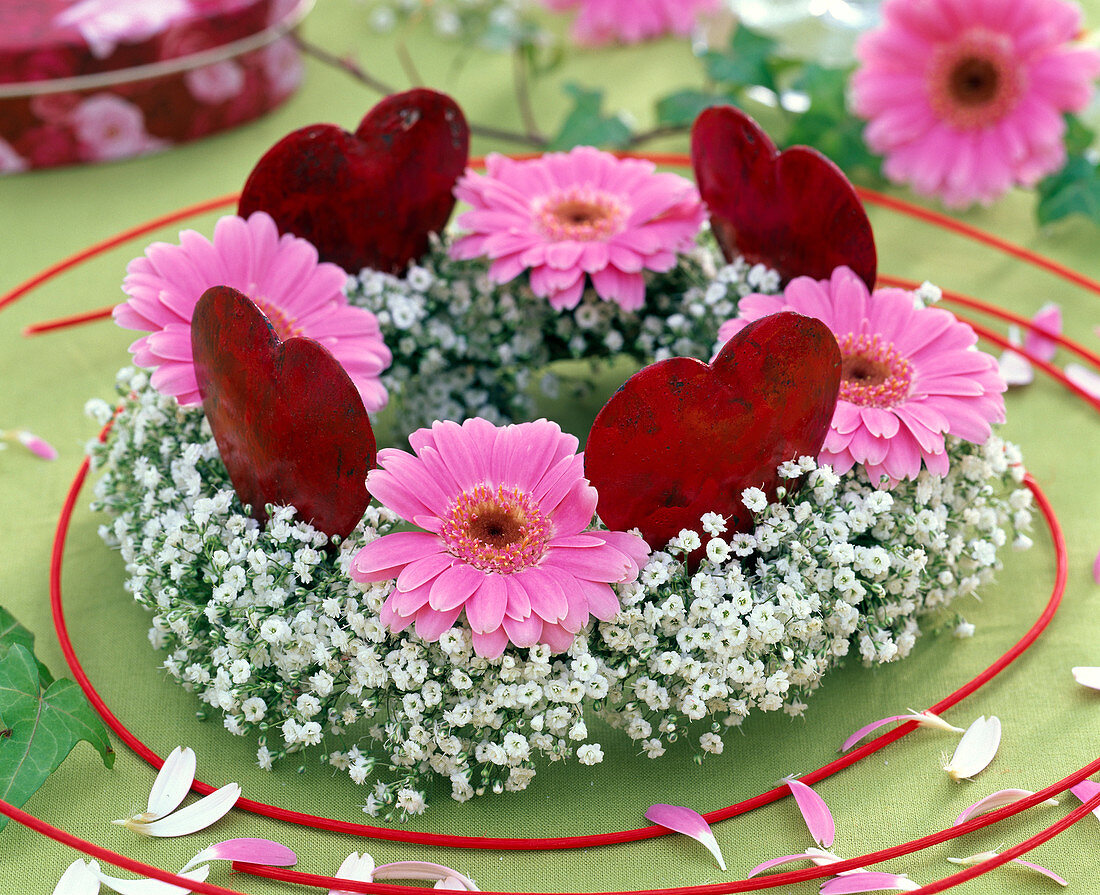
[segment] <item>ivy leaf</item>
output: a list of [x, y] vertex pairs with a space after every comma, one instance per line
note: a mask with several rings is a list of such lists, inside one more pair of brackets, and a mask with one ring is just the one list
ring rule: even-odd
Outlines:
[[1037, 209], [1037, 219], [1042, 226], [1075, 214], [1080, 214], [1100, 225], [1100, 171], [1095, 163], [1083, 155], [1071, 155], [1066, 164], [1060, 171], [1042, 180], [1038, 186], [1039, 201]]
[[656, 106], [657, 121], [661, 126], [672, 127], [683, 127], [691, 125], [699, 114], [708, 107], [725, 104], [739, 105], [734, 99], [721, 95], [693, 90], [683, 90], [658, 99]]
[[1065, 115], [1066, 131], [1064, 142], [1068, 156], [1084, 155], [1093, 143], [1097, 134], [1082, 122], [1079, 118], [1071, 114]]
[[617, 115], [605, 115], [602, 109], [603, 91], [596, 89], [589, 89], [574, 83], [567, 83], [563, 89], [574, 101], [574, 107], [568, 114], [559, 133], [552, 141], [550, 148], [556, 150], [567, 150], [579, 145], [586, 145], [621, 148], [627, 144], [631, 136], [631, 128]]
[[880, 168], [880, 160], [868, 148], [863, 139], [864, 122], [847, 112], [846, 95], [849, 74], [848, 70], [827, 68], [814, 64], [808, 64], [794, 81], [792, 88], [805, 94], [809, 102], [808, 110], [795, 118], [785, 141], [786, 145], [809, 145], [821, 151], [850, 175], [858, 169], [877, 174]]
[[[15, 644], [21, 645], [33, 654], [34, 635], [27, 629], [18, 623], [14, 616], [0, 605], [0, 659], [3, 659], [10, 647]], [[38, 666], [39, 677], [44, 687], [54, 682], [52, 676], [44, 664], [39, 661]]]
[[[114, 756], [103, 722], [94, 712], [75, 683], [69, 680], [56, 681], [43, 690], [35, 657], [21, 642], [9, 645], [0, 663], [0, 798], [18, 807], [23, 805], [65, 759], [79, 741], [88, 741], [99, 751], [107, 768], [113, 766]], [[7, 818], [0, 816], [0, 830], [6, 825]]]
[[752, 30], [741, 24], [735, 30], [730, 40], [728, 49], [719, 52], [713, 50], [705, 52], [702, 57], [707, 76], [715, 82], [732, 85], [739, 88], [756, 85], [765, 87], [778, 95], [779, 91], [775, 75], [775, 60], [777, 43], [774, 39]]

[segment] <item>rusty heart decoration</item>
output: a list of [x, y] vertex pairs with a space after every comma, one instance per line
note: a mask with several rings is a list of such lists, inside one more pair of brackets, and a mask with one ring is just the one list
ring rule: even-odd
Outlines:
[[585, 474], [598, 491], [598, 515], [611, 530], [638, 528], [651, 546], [658, 549], [684, 529], [698, 530], [702, 514], [714, 511], [724, 516], [731, 531], [751, 531], [752, 518], [740, 499], [743, 489], [757, 486], [774, 499], [780, 463], [805, 455], [818, 456], [835, 409], [841, 374], [841, 355], [834, 335], [821, 320], [783, 311], [751, 323], [729, 340], [710, 364], [691, 358], [675, 357], [649, 365], [630, 378], [601, 409], [591, 429], [585, 451]]
[[873, 290], [877, 272], [877, 254], [871, 225], [858, 195], [839, 167], [815, 149], [798, 145], [779, 152], [769, 137], [747, 114], [732, 106], [714, 106], [703, 111], [692, 124], [691, 157], [699, 192], [709, 210], [712, 227], [727, 262], [740, 255], [750, 263], [762, 263], [778, 272], [784, 282], [801, 275], [827, 280], [836, 267], [847, 264]]
[[402, 274], [410, 262], [427, 253], [430, 234], [442, 231], [456, 203], [452, 191], [468, 160], [469, 130], [461, 109], [448, 95], [420, 88], [386, 97], [367, 113], [353, 134], [331, 124], [310, 125], [285, 136], [262, 157], [248, 177], [239, 200], [238, 212], [243, 218], [258, 210], [270, 214], [282, 233], [290, 232], [309, 241], [318, 249], [321, 260], [334, 262], [353, 274], [366, 267], [394, 274]]
[[357, 525], [370, 500], [364, 480], [375, 459], [375, 441], [371, 424], [355, 385], [338, 361], [319, 343], [303, 336], [280, 340], [269, 320], [248, 297], [227, 286], [209, 288], [198, 301], [191, 323], [194, 362], [205, 413], [236, 493], [258, 521], [266, 520], [265, 505], [293, 505], [300, 518], [329, 535], [345, 536]]

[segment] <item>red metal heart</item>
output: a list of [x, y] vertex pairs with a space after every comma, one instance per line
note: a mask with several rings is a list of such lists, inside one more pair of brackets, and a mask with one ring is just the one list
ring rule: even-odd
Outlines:
[[293, 337], [281, 342], [268, 319], [250, 299], [228, 286], [208, 288], [197, 304], [191, 325], [194, 360], [205, 413], [238, 498], [260, 522], [266, 519], [265, 504], [294, 505], [299, 517], [330, 535], [346, 536], [360, 520], [370, 500], [365, 485], [366, 474], [374, 464], [376, 450], [372, 427], [357, 389], [344, 369], [326, 348], [310, 338]]
[[859, 197], [839, 167], [815, 149], [797, 145], [780, 153], [765, 132], [747, 114], [731, 106], [715, 106], [702, 111], [692, 127], [691, 156], [698, 188], [709, 210], [712, 227], [727, 261], [740, 254], [751, 263], [762, 263], [778, 271], [784, 282], [800, 275], [827, 280], [836, 266], [847, 265], [873, 289], [877, 271], [877, 255], [871, 225]]
[[368, 112], [353, 135], [330, 123], [307, 126], [284, 137], [262, 157], [246, 180], [237, 211], [243, 218], [260, 209], [272, 215], [280, 230], [305, 238], [316, 246], [322, 260], [331, 261], [354, 273], [365, 267], [398, 274], [429, 249], [429, 234], [443, 230], [456, 203], [451, 190], [467, 164], [470, 132], [460, 107], [448, 96], [428, 89], [416, 89], [386, 97]]
[[659, 548], [685, 528], [699, 531], [701, 515], [710, 511], [724, 515], [730, 531], [751, 531], [752, 520], [741, 499], [743, 489], [755, 486], [774, 498], [780, 462], [819, 453], [835, 408], [841, 373], [841, 357], [835, 337], [820, 320], [784, 311], [750, 323], [725, 344], [711, 365], [692, 358], [675, 357], [649, 365], [630, 378], [599, 412], [589, 434], [585, 452], [585, 474], [598, 491], [598, 515], [612, 530], [638, 528], [651, 546]]

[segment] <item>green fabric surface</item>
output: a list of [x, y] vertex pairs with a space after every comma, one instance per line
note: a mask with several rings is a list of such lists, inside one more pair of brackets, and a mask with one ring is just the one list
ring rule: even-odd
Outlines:
[[[1016, 442], [1065, 526], [1071, 567], [1064, 606], [1040, 641], [1004, 674], [948, 714], [961, 727], [983, 713], [1003, 720], [1004, 741], [995, 763], [972, 783], [953, 784], [940, 769], [940, 752], [954, 748], [955, 738], [933, 731], [919, 732], [816, 786], [837, 817], [837, 853], [855, 856], [947, 827], [963, 807], [998, 788], [1041, 788], [1095, 758], [1100, 748], [1100, 696], [1073, 683], [1070, 666], [1100, 664], [1098, 590], [1089, 571], [1100, 542], [1100, 516], [1095, 511], [1100, 444], [1094, 411], [1043, 379], [1009, 396], [1007, 435]], [[958, 607], [978, 628], [972, 640], [924, 636], [909, 660], [873, 671], [853, 662], [829, 676], [803, 719], [756, 715], [727, 737], [725, 753], [696, 766], [684, 741], [656, 762], [637, 756], [624, 735], [601, 735], [607, 759], [595, 767], [546, 766], [526, 792], [454, 804], [442, 788], [426, 814], [409, 822], [409, 828], [459, 834], [551, 836], [641, 827], [647, 806], [664, 801], [710, 811], [831, 761], [845, 735], [876, 717], [928, 706], [979, 672], [1016, 641], [1040, 613], [1053, 583], [1053, 550], [1040, 522], [1030, 553], [1008, 553], [998, 583]], [[83, 838], [172, 870], [209, 842], [233, 836], [268, 836], [296, 848], [300, 870], [332, 874], [349, 851], [370, 851], [378, 863], [415, 858], [449, 864], [473, 877], [483, 889], [519, 891], [613, 890], [710, 883], [741, 877], [760, 860], [800, 851], [811, 842], [791, 799], [715, 827], [730, 870], [722, 874], [702, 847], [680, 836], [578, 852], [500, 853], [419, 847], [319, 833], [236, 812], [210, 830], [182, 840], [145, 840], [107, 822], [143, 808], [154, 773], [135, 755], [118, 743], [113, 771], [82, 743], [26, 807], [30, 812]], [[17, 449], [0, 454], [0, 515], [4, 523], [0, 601], [37, 635], [37, 652], [57, 676], [67, 675], [48, 606], [48, 567], [57, 515], [95, 425], [82, 414], [88, 397], [112, 397], [114, 375], [135, 335], [105, 322], [31, 338], [21, 336], [28, 324], [116, 301], [126, 262], [142, 251], [150, 236], [109, 252], [48, 283], [0, 313], [0, 428], [26, 427], [59, 447], [60, 459], [46, 464]], [[306, 87], [284, 107], [258, 122], [160, 155], [121, 163], [0, 178], [0, 292], [98, 239], [194, 202], [238, 190], [258, 156], [284, 133], [312, 122], [332, 121], [351, 128], [377, 97], [339, 72], [309, 61]], [[269, 774], [254, 767], [255, 743], [195, 718], [197, 701], [167, 681], [146, 638], [148, 617], [126, 598], [121, 559], [101, 544], [87, 489], [78, 503], [65, 556], [64, 594], [72, 639], [89, 675], [117, 715], [161, 755], [184, 743], [199, 753], [199, 777], [215, 785], [237, 780], [251, 798], [347, 820], [371, 822], [359, 809], [367, 793], [308, 760], [302, 774], [290, 763]], [[1095, 347], [1098, 297], [1003, 255], [893, 212], [872, 209], [883, 272], [939, 284], [1029, 315], [1049, 300], [1063, 305], [1067, 334]], [[535, 107], [552, 123], [564, 108], [559, 82], [573, 80], [606, 88], [609, 108], [626, 107], [646, 122], [652, 99], [695, 72], [683, 42], [576, 54], [560, 76], [535, 86]], [[508, 59], [481, 55], [455, 70], [454, 51], [417, 32], [407, 43], [427, 85], [445, 86], [478, 122], [516, 126]], [[1100, 277], [1096, 228], [1073, 220], [1037, 232], [1030, 196], [1012, 195], [992, 209], [968, 212], [962, 219], [1031, 248], [1094, 277]], [[338, 54], [354, 51], [375, 73], [402, 88], [406, 84], [393, 42], [370, 32], [362, 7], [348, 0], [325, 0], [306, 22], [304, 34]], [[0, 893], [48, 893], [75, 853], [16, 824], [0, 832]], [[1077, 802], [1067, 794], [1059, 808], [1040, 808], [959, 841], [893, 862], [889, 867], [928, 883], [956, 869], [943, 859], [1011, 845], [1057, 819]], [[1090, 818], [1028, 856], [1067, 877], [1078, 891], [1091, 891], [1097, 875], [1096, 820]], [[967, 893], [1046, 892], [1051, 882], [1009, 866], [967, 885]], [[254, 893], [290, 891], [284, 886], [230, 874], [217, 864], [209, 881]], [[184, 223], [210, 234], [216, 213]], [[511, 148], [475, 140], [474, 153]], [[154, 235], [174, 242], [178, 225]], [[783, 890], [812, 894], [816, 883]], [[1085, 4], [1100, 21], [1100, 1]], [[684, 152], [685, 140], [660, 147]]]

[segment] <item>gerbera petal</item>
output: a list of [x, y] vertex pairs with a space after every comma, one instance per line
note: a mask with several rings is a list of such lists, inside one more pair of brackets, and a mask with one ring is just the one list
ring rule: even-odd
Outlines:
[[427, 606], [423, 606], [415, 612], [415, 632], [418, 637], [428, 642], [435, 642], [445, 632], [451, 629], [455, 624], [462, 610], [462, 607], [455, 607], [449, 610], [439, 611]]
[[952, 780], [972, 779], [992, 761], [999, 747], [1001, 736], [1001, 725], [997, 716], [982, 716], [973, 722], [964, 734], [949, 762], [945, 765], [944, 769]]
[[140, 822], [132, 818], [121, 824], [142, 835], [160, 838], [176, 837], [190, 834], [206, 828], [214, 823], [230, 811], [241, 795], [240, 785], [236, 783], [229, 783], [201, 799], [162, 818], [148, 822]]
[[436, 611], [448, 611], [462, 606], [482, 585], [487, 576], [484, 572], [460, 561], [442, 572], [432, 581], [428, 603]]
[[805, 821], [811, 836], [817, 845], [823, 848], [830, 848], [835, 837], [835, 824], [831, 813], [823, 798], [810, 787], [796, 779], [788, 779], [787, 783]]
[[177, 808], [183, 801], [194, 782], [197, 765], [196, 753], [188, 747], [176, 746], [165, 759], [154, 781], [148, 801], [147, 814], [143, 816], [143, 820], [152, 821], [165, 816]]
[[506, 630], [502, 627], [492, 631], [483, 633], [475, 631], [472, 632], [471, 637], [475, 652], [479, 656], [486, 658], [495, 658], [500, 656], [508, 645], [509, 639]]
[[202, 850], [183, 866], [180, 872], [185, 872], [204, 861], [219, 860], [242, 861], [270, 866], [290, 867], [297, 863], [296, 854], [288, 847], [272, 840], [261, 838], [237, 838], [216, 843]]
[[[360, 882], [372, 882], [375, 868], [375, 863], [371, 855], [364, 853], [360, 856], [356, 851], [346, 857], [333, 877], [339, 879]], [[345, 890], [338, 890], [330, 889], [328, 895], [351, 895]]]
[[[975, 802], [963, 810], [954, 821], [953, 825], [959, 825], [972, 818], [1020, 800], [1035, 793], [1024, 789], [1004, 789], [993, 793]], [[1058, 806], [1057, 800], [1048, 799], [1040, 804]]]
[[700, 813], [686, 807], [657, 803], [646, 810], [645, 816], [650, 822], [693, 838], [702, 844], [711, 852], [722, 871], [727, 870], [720, 847], [709, 825]]
[[[123, 879], [107, 875], [97, 871], [96, 875], [101, 883], [120, 895], [187, 895], [192, 889], [180, 887], [157, 879]], [[178, 875], [197, 882], [205, 882], [210, 870], [209, 865], [205, 865]]]
[[[98, 895], [100, 888], [100, 879], [84, 859], [79, 858], [70, 864], [55, 886], [52, 895]], [[95, 862], [90, 862], [95, 866]]]
[[474, 632], [483, 634], [498, 629], [504, 620], [508, 597], [507, 588], [502, 577], [497, 574], [482, 575], [481, 583], [465, 602], [466, 616]]
[[833, 877], [822, 884], [820, 891], [821, 895], [854, 895], [854, 893], [865, 893], [890, 890], [907, 891], [914, 891], [922, 887], [904, 875], [882, 872], [866, 871]]
[[436, 535], [425, 532], [394, 532], [375, 539], [367, 543], [352, 560], [349, 572], [354, 580], [362, 582], [383, 581], [395, 577], [405, 565], [426, 556], [442, 552], [443, 546]]

